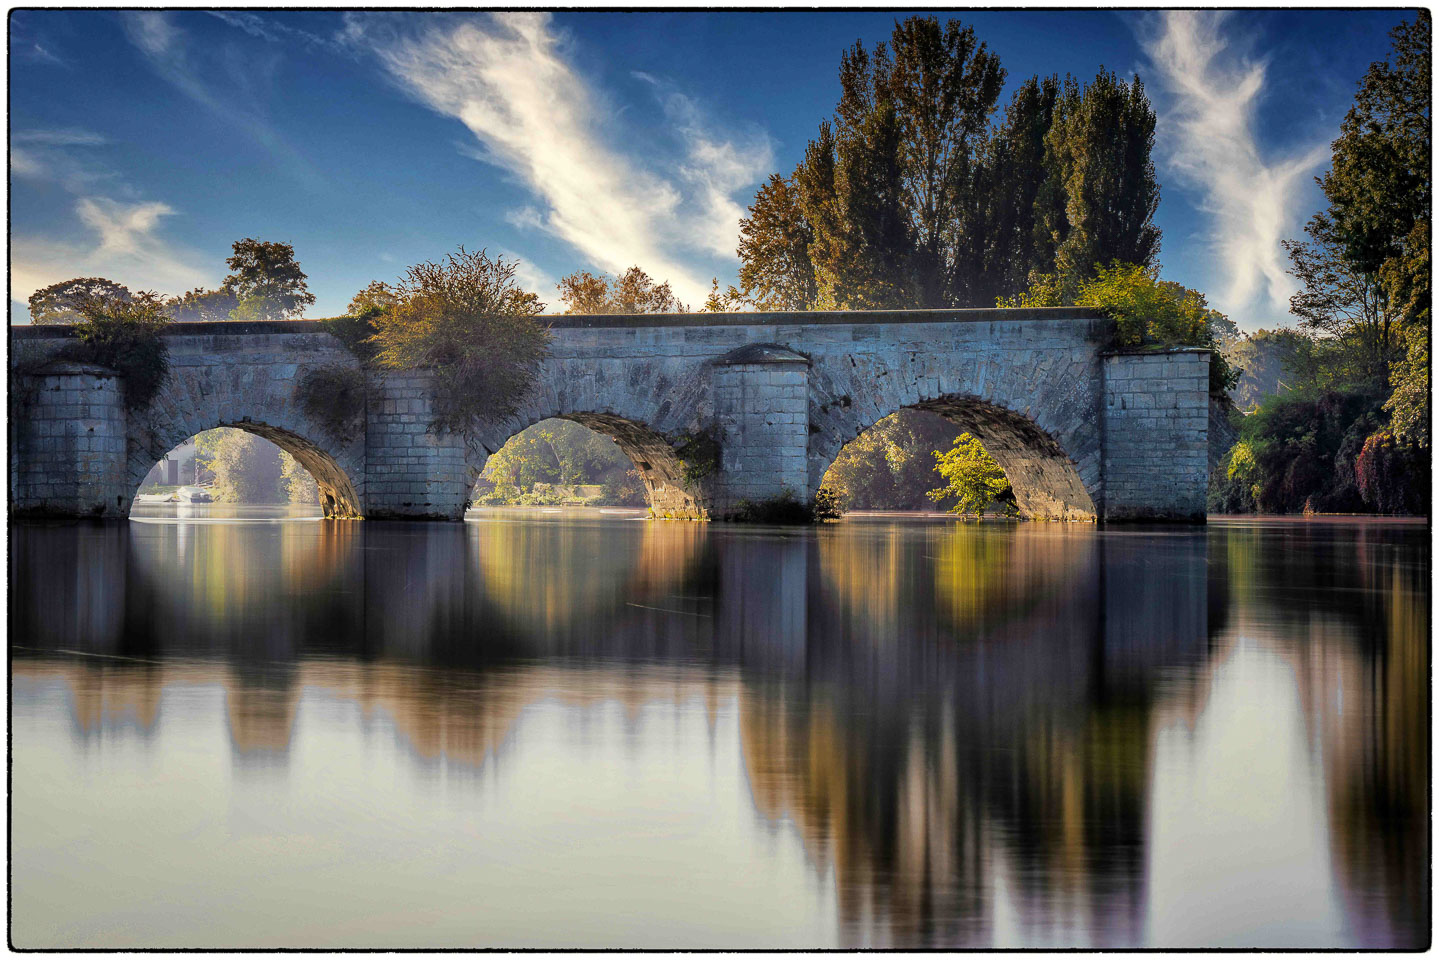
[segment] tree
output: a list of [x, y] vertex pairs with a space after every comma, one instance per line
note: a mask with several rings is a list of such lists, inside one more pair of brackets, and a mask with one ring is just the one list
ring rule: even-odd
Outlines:
[[825, 475], [822, 486], [832, 491], [845, 509], [921, 509], [927, 506], [926, 494], [935, 482], [934, 463], [929, 451], [952, 442], [955, 425], [942, 417], [925, 411], [905, 409], [885, 417], [845, 445]]
[[1053, 270], [1054, 243], [1040, 228], [1040, 201], [1050, 173], [1046, 163], [1046, 138], [1052, 124], [1060, 87], [1057, 77], [1034, 78], [1021, 83], [1007, 106], [1001, 123], [986, 143], [980, 165], [980, 184], [976, 191], [984, 207], [983, 246], [980, 256], [983, 269], [972, 281], [971, 303], [991, 304], [1001, 297], [1016, 295], [1027, 287], [1032, 272], [1044, 273]]
[[761, 310], [807, 310], [813, 307], [817, 298], [815, 271], [807, 253], [814, 234], [801, 209], [798, 193], [792, 181], [774, 173], [757, 194], [748, 216], [740, 220], [740, 238], [737, 252], [741, 262], [739, 299]]
[[1370, 64], [1333, 145], [1331, 168], [1319, 181], [1329, 205], [1306, 224], [1307, 241], [1287, 242], [1292, 271], [1304, 287], [1291, 300], [1291, 308], [1303, 325], [1333, 346], [1346, 387], [1368, 394], [1377, 389], [1391, 390], [1385, 404], [1396, 441], [1428, 446], [1429, 347], [1431, 290], [1429, 236], [1432, 212], [1431, 151], [1431, 21], [1427, 10], [1419, 10], [1415, 18], [1390, 31], [1393, 44], [1390, 58]]
[[433, 427], [466, 433], [475, 420], [509, 417], [533, 383], [550, 336], [534, 319], [545, 308], [536, 295], [520, 288], [515, 280], [515, 262], [489, 258], [484, 250], [472, 254], [462, 247], [439, 262], [426, 262], [410, 267], [394, 288], [397, 300], [392, 309], [374, 319], [375, 334], [369, 339], [376, 349], [374, 363], [381, 368], [400, 370], [430, 369], [437, 379]]
[[241, 503], [272, 503], [289, 502], [288, 489], [282, 489], [282, 451], [272, 443], [241, 429], [231, 428], [219, 428], [199, 434], [196, 439], [197, 463], [214, 474], [213, 493], [217, 501]]
[[1138, 76], [1127, 85], [1103, 68], [1092, 83], [1083, 88], [1067, 77], [1045, 139], [1047, 178], [1038, 198], [1040, 243], [1053, 245], [1054, 272], [1068, 289], [1092, 274], [1098, 266], [1116, 261], [1152, 267], [1159, 252], [1160, 229], [1151, 222], [1160, 198], [1151, 157], [1156, 119]]
[[[969, 258], [961, 252], [973, 245], [976, 154], [1005, 77], [997, 57], [976, 40], [973, 30], [952, 20], [943, 25], [932, 17], [912, 17], [895, 26], [890, 42], [867, 51], [858, 42], [840, 57], [841, 96], [832, 121], [823, 124], [791, 181], [798, 192], [798, 209], [812, 234], [807, 246], [819, 306], [843, 308], [937, 307], [951, 305], [967, 295]], [[765, 248], [785, 244], [785, 236], [754, 236], [754, 226], [765, 224], [772, 201], [777, 214], [784, 214], [782, 189], [772, 179], [764, 205], [751, 209], [751, 242], [739, 250], [752, 275], [762, 270], [755, 259]], [[777, 221], [794, 233], [792, 218]]]
[[289, 503], [296, 504], [319, 504], [318, 485], [312, 475], [301, 466], [296, 459], [281, 448], [279, 456], [281, 466], [280, 475], [280, 489]]
[[566, 314], [599, 315], [621, 315], [675, 313], [686, 313], [689, 309], [674, 296], [669, 283], [655, 284], [646, 272], [636, 265], [617, 277], [591, 274], [587, 271], [578, 271], [563, 278], [558, 285], [561, 301], [566, 303]]
[[390, 284], [380, 281], [372, 281], [352, 298], [347, 309], [348, 314], [355, 317], [373, 317], [388, 311], [398, 303], [399, 297], [395, 290]]
[[27, 300], [33, 323], [74, 323], [81, 319], [80, 305], [88, 301], [113, 302], [129, 302], [133, 294], [125, 287], [108, 279], [91, 277], [66, 280], [35, 291]]
[[1254, 410], [1267, 396], [1318, 386], [1314, 356], [1315, 344], [1311, 337], [1291, 329], [1266, 330], [1261, 329], [1243, 338], [1224, 351], [1231, 365], [1243, 371], [1230, 396], [1238, 408], [1245, 411]]
[[1228, 331], [1232, 326], [1226, 317], [1210, 308], [1204, 295], [1172, 281], [1160, 281], [1157, 268], [1116, 262], [1097, 268], [1095, 273], [1071, 287], [1057, 274], [1036, 275], [1030, 288], [1017, 297], [999, 301], [1001, 307], [1025, 307], [1075, 305], [1099, 309], [1116, 321], [1116, 345], [1121, 347], [1160, 346], [1204, 346], [1214, 351], [1210, 364], [1211, 392], [1222, 393], [1237, 383], [1238, 373], [1227, 361], [1216, 338], [1216, 331]]
[[169, 375], [169, 352], [161, 335], [168, 320], [162, 299], [154, 292], [141, 292], [126, 300], [100, 298], [81, 300], [74, 306], [80, 318], [75, 324], [75, 340], [62, 348], [58, 355], [64, 359], [97, 364], [114, 370], [121, 375], [126, 407], [142, 409], [149, 405]]
[[1347, 255], [1343, 234], [1325, 212], [1315, 214], [1305, 227], [1309, 241], [1283, 241], [1291, 263], [1290, 272], [1303, 287], [1290, 298], [1290, 311], [1299, 318], [1301, 326], [1332, 342], [1348, 385], [1363, 389], [1380, 389], [1388, 383], [1391, 366], [1401, 357], [1399, 333], [1400, 315], [1390, 297], [1391, 292], [1377, 271], [1364, 271], [1357, 261]]
[[233, 319], [280, 320], [294, 318], [315, 301], [314, 295], [308, 292], [305, 275], [294, 258], [294, 250], [290, 244], [245, 238], [232, 244], [233, 254], [225, 261], [233, 272], [225, 278], [223, 287], [233, 292], [238, 302]]
[[741, 298], [763, 309], [867, 309], [976, 306], [1019, 295], [1036, 275], [1053, 274], [1070, 289], [1114, 259], [1151, 266], [1158, 255], [1160, 232], [1153, 222], [1159, 195], [1152, 162], [1155, 116], [1139, 79], [1125, 84], [1105, 70], [1084, 88], [1071, 78], [1034, 78], [1020, 85], [997, 126], [990, 122], [1005, 75], [997, 58], [959, 22], [913, 17], [895, 26], [890, 42], [867, 51], [858, 43], [843, 53], [840, 65], [841, 96], [833, 117], [823, 122], [791, 177], [770, 176], [742, 221], [739, 246]]
[[178, 297], [172, 298], [166, 302], [166, 311], [173, 320], [179, 322], [212, 322], [229, 320], [238, 303], [234, 291], [224, 287], [214, 290], [208, 290], [198, 287]]
[[950, 512], [963, 515], [978, 514], [988, 505], [1012, 495], [1009, 483], [998, 463], [988, 454], [979, 440], [965, 432], [956, 439], [952, 448], [947, 451], [934, 450], [932, 454], [936, 462], [935, 469], [946, 482], [946, 486], [929, 491], [928, 496], [937, 503], [953, 497], [956, 501], [950, 508]]

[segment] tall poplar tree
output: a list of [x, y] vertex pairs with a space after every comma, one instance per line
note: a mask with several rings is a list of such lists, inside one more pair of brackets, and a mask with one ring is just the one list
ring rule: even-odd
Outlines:
[[1045, 138], [1047, 181], [1037, 200], [1039, 244], [1053, 246], [1053, 269], [1067, 291], [1092, 275], [1098, 266], [1117, 262], [1153, 267], [1159, 251], [1160, 229], [1151, 222], [1160, 197], [1151, 156], [1156, 118], [1138, 76], [1127, 85], [1103, 68], [1092, 83], [1082, 88], [1071, 76], [1066, 79]]
[[1103, 70], [1090, 85], [1037, 77], [1020, 84], [998, 125], [990, 121], [1006, 76], [996, 56], [957, 20], [940, 24], [932, 15], [898, 22], [889, 41], [868, 51], [858, 42], [840, 57], [841, 100], [790, 178], [773, 177], [759, 192], [740, 228], [741, 300], [759, 306], [856, 309], [988, 306], [1026, 291], [1036, 275], [1059, 275], [1070, 288], [1115, 260], [1150, 267], [1157, 257], [1160, 235], [1152, 220], [1159, 194], [1151, 161], [1155, 116], [1139, 80], [1125, 83]]

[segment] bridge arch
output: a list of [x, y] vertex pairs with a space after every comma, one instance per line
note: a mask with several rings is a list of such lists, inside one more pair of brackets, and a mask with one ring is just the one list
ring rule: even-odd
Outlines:
[[361, 429], [354, 438], [336, 438], [306, 416], [295, 396], [295, 386], [307, 371], [303, 366], [292, 365], [284, 377], [258, 377], [236, 368], [217, 371], [213, 366], [172, 365], [171, 375], [161, 392], [142, 417], [132, 420], [127, 434], [126, 491], [131, 500], [151, 468], [167, 454], [193, 436], [216, 427], [238, 428], [269, 441], [291, 455], [316, 481], [321, 506], [327, 518], [359, 518], [364, 512], [365, 443]]
[[613, 441], [633, 464], [642, 481], [651, 513], [657, 517], [691, 519], [703, 517], [708, 506], [708, 497], [701, 484], [688, 480], [687, 475], [693, 468], [681, 459], [680, 452], [672, 442], [647, 424], [609, 412], [558, 412], [534, 419], [515, 428], [512, 421], [503, 427], [493, 427], [471, 443], [468, 458], [472, 485], [479, 477], [490, 455], [501, 449], [508, 440], [530, 426], [548, 419], [560, 419], [577, 423]]
[[1000, 364], [980, 357], [938, 375], [905, 376], [903, 370], [873, 370], [857, 364], [841, 365], [838, 377], [825, 370], [811, 380], [809, 475], [812, 496], [844, 446], [883, 419], [901, 409], [917, 409], [940, 415], [955, 425], [956, 433], [967, 432], [978, 438], [1004, 471], [1012, 487], [1021, 516], [1036, 519], [1095, 520], [1100, 516], [1102, 470], [1098, 378], [1086, 363]]

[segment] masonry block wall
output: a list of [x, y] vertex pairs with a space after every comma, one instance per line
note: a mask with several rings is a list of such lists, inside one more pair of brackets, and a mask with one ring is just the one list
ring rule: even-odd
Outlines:
[[28, 455], [12, 462], [12, 508], [18, 513], [99, 517], [125, 517], [128, 513], [132, 491], [126, 490], [126, 422], [121, 381], [112, 371], [85, 363], [54, 362], [33, 375], [22, 377], [17, 385], [26, 405], [15, 425], [15, 438]]
[[714, 406], [722, 450], [720, 475], [716, 484], [714, 511], [721, 518], [747, 501], [753, 503], [789, 494], [802, 501], [807, 494], [807, 463], [809, 432], [808, 405], [808, 359], [791, 351], [758, 345], [756, 349], [746, 348], [716, 363], [714, 378]]
[[372, 377], [368, 397], [365, 460], [365, 516], [373, 518], [462, 519], [471, 491], [464, 441], [456, 435], [431, 429], [434, 384], [432, 373], [378, 375]]
[[1209, 462], [1209, 352], [1195, 347], [1167, 351], [1110, 355], [1104, 358], [1104, 518], [1110, 520], [1176, 519], [1202, 521], [1205, 517]]
[[[10, 328], [12, 509], [123, 517], [145, 472], [188, 436], [220, 425], [239, 426], [285, 447], [335, 496], [334, 516], [459, 519], [484, 462], [518, 431], [548, 417], [566, 417], [615, 438], [640, 472], [659, 516], [729, 516], [740, 500], [759, 501], [791, 491], [801, 500], [813, 495], [844, 444], [900, 408], [934, 411], [981, 438], [1008, 472], [1026, 515], [1051, 519], [1186, 519], [1202, 516], [1207, 482], [1207, 354], [1194, 350], [1122, 355], [1106, 353], [1113, 321], [1074, 308], [709, 314], [699, 324], [692, 315], [546, 317], [553, 338], [532, 391], [510, 416], [479, 425], [465, 438], [429, 430], [433, 385], [428, 374], [370, 374], [365, 421], [339, 437], [301, 401], [300, 385], [312, 369], [360, 367], [358, 360], [317, 321], [176, 323], [165, 330], [172, 375], [148, 409], [125, 411], [119, 383], [100, 372], [51, 367], [71, 335], [64, 325]], [[697, 481], [684, 448], [717, 433], [719, 466]], [[72, 395], [80, 382], [96, 401], [79, 404]], [[125, 474], [115, 474], [116, 444], [124, 446]]]

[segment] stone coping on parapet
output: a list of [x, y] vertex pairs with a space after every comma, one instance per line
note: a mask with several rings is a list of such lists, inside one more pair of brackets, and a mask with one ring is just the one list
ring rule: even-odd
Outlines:
[[1196, 346], [1157, 346], [1142, 346], [1109, 350], [1100, 353], [1100, 357], [1131, 356], [1156, 356], [1180, 354], [1212, 354], [1217, 352], [1215, 348]]
[[[711, 313], [622, 315], [541, 315], [534, 319], [552, 328], [620, 328], [876, 324], [1023, 322], [1066, 320], [1099, 321], [1107, 319], [1101, 312], [1073, 307], [1047, 307], [1043, 308], [998, 308], [893, 310]], [[320, 320], [242, 321], [173, 322], [166, 327], [166, 335], [183, 336], [248, 335], [328, 332]], [[11, 324], [10, 335], [19, 339], [40, 339], [71, 336], [69, 324]]]

